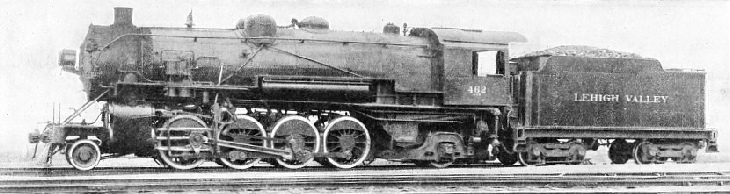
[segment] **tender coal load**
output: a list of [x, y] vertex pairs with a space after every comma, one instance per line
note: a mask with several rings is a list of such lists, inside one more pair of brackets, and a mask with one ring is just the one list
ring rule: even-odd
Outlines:
[[310, 16], [305, 18], [300, 22], [298, 23], [299, 27], [299, 28], [306, 29], [329, 29], [329, 23], [323, 18], [315, 16]]
[[534, 51], [526, 54], [522, 57], [550, 56], [571, 56], [575, 57], [596, 58], [642, 58], [640, 55], [633, 53], [618, 51], [611, 50], [602, 48], [598, 48], [590, 46], [578, 45], [563, 45], [540, 51]]
[[236, 25], [236, 29], [243, 29], [247, 36], [251, 37], [266, 36], [273, 36], [276, 34], [277, 28], [276, 22], [274, 18], [270, 16], [261, 14], [252, 15], [238, 21]]

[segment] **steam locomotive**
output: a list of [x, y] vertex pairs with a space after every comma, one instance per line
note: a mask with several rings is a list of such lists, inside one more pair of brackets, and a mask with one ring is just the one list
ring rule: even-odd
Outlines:
[[[609, 156], [614, 164], [625, 164], [630, 158], [640, 164], [662, 163], [670, 159], [684, 163], [694, 163], [698, 150], [706, 146], [708, 151], [716, 151], [716, 131], [704, 128], [704, 93], [705, 73], [701, 71], [665, 70], [655, 59], [595, 58], [560, 56], [535, 56], [510, 58], [508, 44], [527, 40], [518, 33], [449, 28], [410, 28], [387, 24], [382, 33], [331, 31], [327, 21], [318, 17], [309, 17], [282, 27], [269, 15], [253, 15], [239, 21], [234, 29], [210, 29], [194, 28], [191, 20], [186, 28], [138, 27], [132, 23], [132, 8], [115, 8], [115, 22], [108, 26], [90, 25], [76, 64], [76, 51], [66, 50], [60, 53], [60, 64], [64, 70], [78, 74], [88, 95], [89, 102], [63, 122], [49, 126], [43, 133], [31, 134], [31, 143], [45, 142], [53, 145], [48, 158], [57, 152], [64, 153], [69, 164], [80, 170], [91, 170], [104, 158], [131, 154], [152, 158], [175, 169], [192, 169], [209, 160], [234, 169], [245, 169], [262, 162], [293, 169], [303, 167], [312, 162], [339, 168], [352, 168], [378, 158], [423, 166], [446, 167], [455, 163], [478, 163], [498, 159], [503, 165], [533, 165], [563, 163], [580, 164], [585, 160], [586, 152], [609, 144]], [[95, 102], [105, 102], [100, 118], [102, 125], [70, 122], [81, 112]]]

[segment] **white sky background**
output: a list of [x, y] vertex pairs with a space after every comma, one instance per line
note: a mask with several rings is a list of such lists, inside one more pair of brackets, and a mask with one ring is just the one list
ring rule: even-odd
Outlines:
[[[71, 107], [76, 108], [86, 101], [85, 94], [81, 93], [81, 83], [75, 75], [61, 71], [57, 64], [58, 51], [65, 48], [78, 49], [91, 23], [107, 25], [113, 23], [113, 7], [134, 7], [134, 24], [138, 26], [159, 26], [182, 27], [191, 8], [198, 28], [232, 28], [238, 20], [252, 14], [267, 14], [273, 16], [280, 25], [287, 25], [292, 18], [302, 19], [311, 15], [325, 17], [330, 23], [330, 28], [335, 30], [380, 32], [387, 21], [400, 25], [406, 21], [410, 27], [451, 27], [520, 32], [528, 38], [530, 43], [516, 46], [513, 55], [566, 44], [586, 45], [636, 53], [644, 57], [656, 58], [667, 68], [681, 68], [704, 69], [708, 72], [707, 89], [707, 127], [719, 128], [722, 148], [729, 154], [730, 136], [730, 63], [730, 2], [720, 1], [518, 1], [387, 1], [380, 0], [346, 1], [111, 1], [0, 1], [0, 28], [2, 32], [0, 38], [0, 124], [0, 152], [25, 149], [28, 132], [43, 125], [37, 123], [51, 120], [52, 103], [62, 103], [62, 118], [72, 113]], [[87, 120], [93, 120], [96, 114], [86, 114]]]

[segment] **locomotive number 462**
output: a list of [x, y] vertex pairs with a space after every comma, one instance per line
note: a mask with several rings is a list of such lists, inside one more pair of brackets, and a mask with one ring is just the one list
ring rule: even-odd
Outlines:
[[486, 94], [487, 90], [487, 87], [485, 86], [468, 86], [468, 92], [475, 95], [480, 96], [482, 94]]

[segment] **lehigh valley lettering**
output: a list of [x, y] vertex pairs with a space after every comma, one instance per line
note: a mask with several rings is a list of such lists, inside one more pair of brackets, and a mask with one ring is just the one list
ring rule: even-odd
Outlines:
[[581, 102], [619, 102], [621, 98], [627, 102], [648, 103], [666, 103], [670, 96], [648, 95], [623, 95], [623, 99], [617, 94], [603, 94], [581, 93], [574, 93], [574, 101]]

